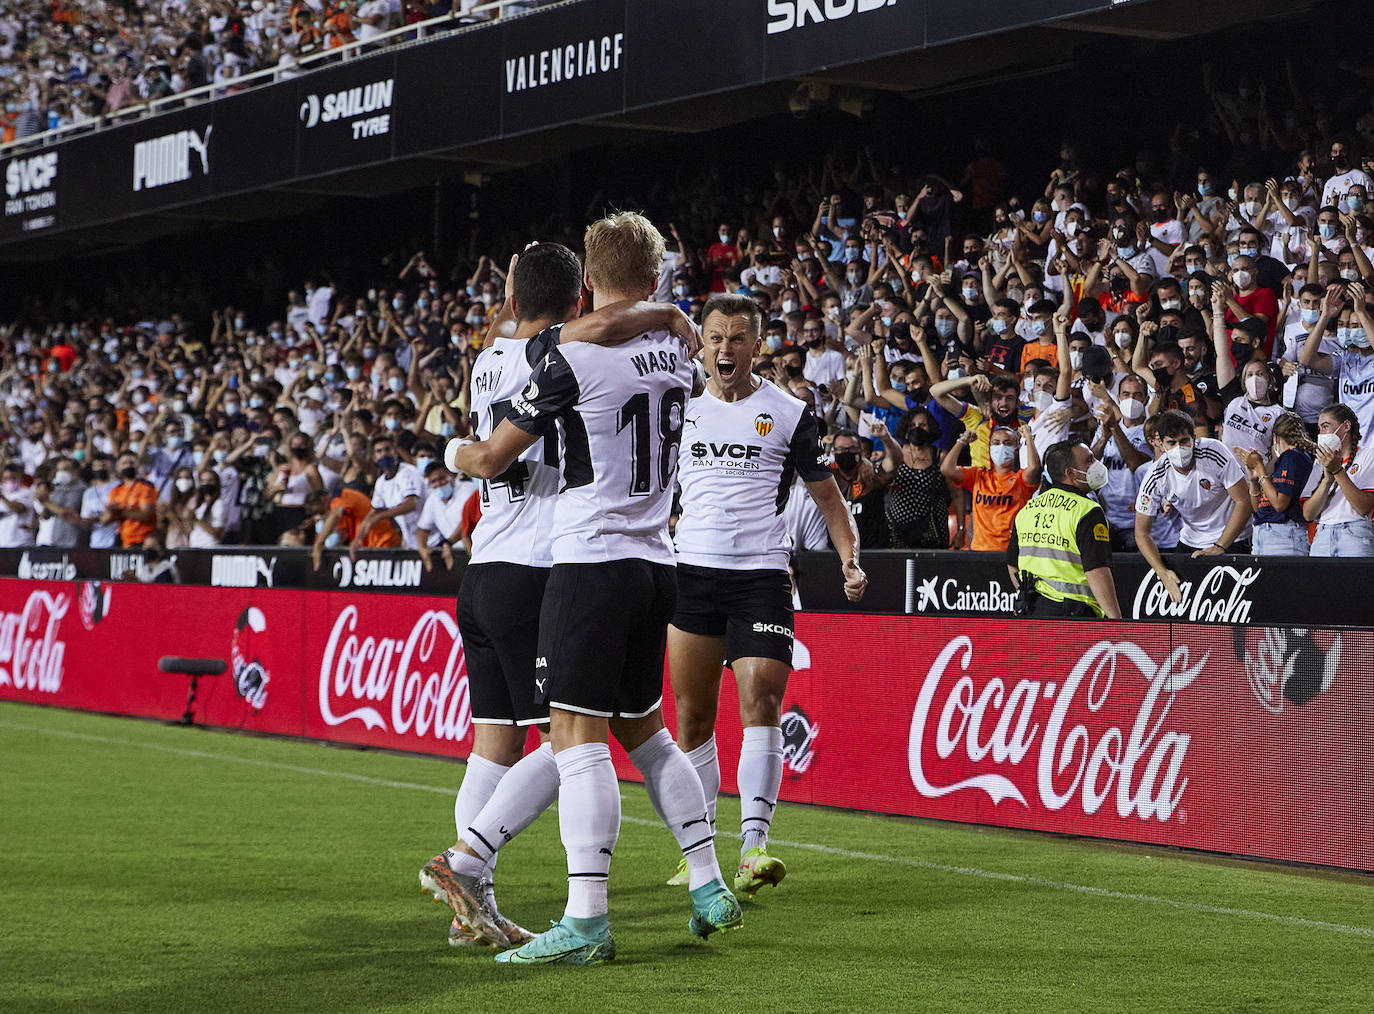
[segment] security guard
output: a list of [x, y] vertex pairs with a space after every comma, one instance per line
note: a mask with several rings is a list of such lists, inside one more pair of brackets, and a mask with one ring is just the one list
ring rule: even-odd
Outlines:
[[1028, 502], [1018, 514], [1007, 552], [1007, 566], [1018, 589], [1017, 614], [1025, 616], [1122, 618], [1110, 569], [1111, 550], [1108, 523], [1100, 505], [1086, 494], [1105, 485], [1108, 470], [1083, 443], [1064, 441], [1055, 444], [1045, 453], [1044, 468], [1051, 486]]

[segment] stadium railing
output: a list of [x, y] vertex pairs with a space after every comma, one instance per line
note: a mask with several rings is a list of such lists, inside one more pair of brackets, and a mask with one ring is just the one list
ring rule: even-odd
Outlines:
[[[210, 84], [123, 108], [115, 112], [31, 135], [0, 145], [0, 156], [5, 156], [72, 137], [94, 133], [175, 110], [184, 109], [251, 88], [297, 79], [307, 74], [342, 62], [420, 43], [435, 37], [461, 31], [479, 30], [497, 24], [502, 17], [522, 17], [535, 15], [542, 9], [553, 5], [544, 0], [531, 7], [531, 0], [493, 0], [463, 13], [456, 12], [389, 30], [365, 41], [355, 41], [344, 46], [306, 55], [292, 68], [271, 67], [234, 78], [231, 84]], [[560, 0], [559, 7], [578, 0]]]

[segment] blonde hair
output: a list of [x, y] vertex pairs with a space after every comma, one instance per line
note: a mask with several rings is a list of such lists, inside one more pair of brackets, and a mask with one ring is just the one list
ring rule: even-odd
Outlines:
[[617, 212], [593, 223], [587, 228], [584, 239], [586, 272], [594, 288], [617, 294], [628, 295], [653, 289], [656, 285], [665, 250], [664, 238], [648, 219], [636, 212]]

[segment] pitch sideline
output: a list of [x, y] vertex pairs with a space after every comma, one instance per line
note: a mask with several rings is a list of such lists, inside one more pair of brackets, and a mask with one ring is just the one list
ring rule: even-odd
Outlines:
[[[973, 878], [1017, 884], [1111, 900], [1154, 905], [1195, 912], [1269, 922], [1281, 925], [1374, 939], [1374, 929], [1239, 908], [1217, 906], [1071, 883], [1036, 877], [938, 863], [906, 857], [856, 851], [814, 843], [769, 839], [780, 846], [846, 858], [885, 863]], [[0, 721], [0, 729], [121, 746], [147, 749], [182, 756], [271, 768], [306, 775], [337, 778], [380, 787], [453, 795], [456, 789], [384, 779], [348, 772], [334, 771], [274, 761], [188, 749], [138, 741]], [[648, 827], [661, 827], [660, 821], [622, 815], [622, 822]]]

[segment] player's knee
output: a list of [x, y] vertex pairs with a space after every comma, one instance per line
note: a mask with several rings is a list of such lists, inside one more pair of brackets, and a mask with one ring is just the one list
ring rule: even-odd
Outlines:
[[762, 688], [741, 698], [741, 724], [746, 727], [763, 726], [776, 726], [780, 724], [783, 693], [781, 689]]

